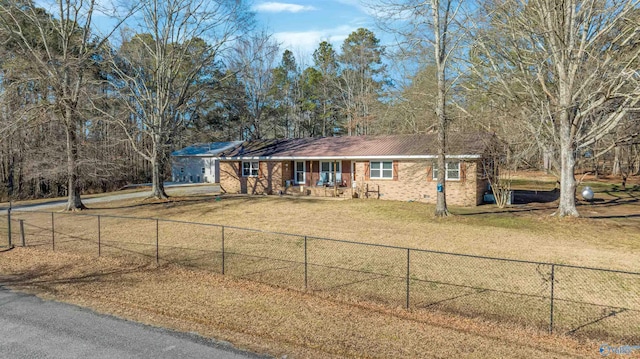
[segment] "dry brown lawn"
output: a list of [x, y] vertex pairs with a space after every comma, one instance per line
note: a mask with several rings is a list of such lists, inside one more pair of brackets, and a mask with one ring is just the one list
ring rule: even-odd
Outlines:
[[[9, 259], [0, 264], [0, 272], [16, 286], [138, 320], [219, 337], [251, 349], [274, 354], [291, 353], [301, 357], [337, 356], [362, 357], [533, 357], [597, 356], [597, 348], [585, 337], [623, 343], [640, 338], [640, 276], [598, 272], [556, 267], [555, 330], [563, 335], [550, 337], [540, 333], [548, 324], [549, 266], [504, 262], [415, 251], [411, 253], [411, 311], [403, 309], [406, 298], [406, 250], [308, 239], [309, 285], [305, 293], [303, 261], [304, 235], [402, 247], [640, 272], [640, 191], [623, 191], [604, 183], [596, 190], [599, 201], [579, 206], [583, 219], [552, 218], [555, 203], [522, 205], [499, 210], [493, 206], [451, 209], [455, 216], [443, 219], [433, 218], [433, 206], [407, 202], [232, 195], [177, 197], [165, 201], [133, 200], [98, 204], [80, 214], [55, 213], [55, 256], [48, 257], [45, 248], [52, 248], [51, 214], [15, 212], [15, 218], [25, 218], [29, 249], [0, 254]], [[214, 274], [222, 272], [221, 226], [225, 226], [225, 277]], [[97, 214], [100, 218], [101, 257], [94, 263], [98, 247]], [[158, 218], [162, 221], [122, 218], [118, 216]], [[127, 288], [122, 294], [112, 295], [123, 282]], [[549, 190], [549, 182], [540, 182], [538, 190]], [[501, 324], [485, 322], [476, 318], [498, 319]], [[155, 254], [159, 255], [161, 267], [155, 270]], [[259, 231], [294, 233], [297, 237]], [[173, 266], [169, 263], [187, 264], [191, 269]], [[254, 228], [258, 233], [233, 227]], [[156, 230], [160, 243], [156, 252]], [[622, 311], [616, 307], [635, 308]], [[199, 222], [193, 224], [170, 221]]]
[[417, 203], [370, 200], [340, 200], [262, 196], [234, 196], [179, 198], [163, 203], [151, 203], [147, 201], [119, 202], [96, 205], [87, 213], [169, 219], [243, 227], [264, 230], [396, 246], [500, 257], [637, 271], [640, 256], [640, 192], [621, 192], [609, 197], [607, 202], [592, 204], [582, 204], [579, 208], [586, 218], [574, 219], [560, 219], [550, 216], [554, 211], [554, 204], [531, 205], [500, 210], [492, 206], [481, 206], [474, 208], [452, 208], [453, 217], [442, 219], [433, 218], [433, 206]]
[[348, 302], [278, 288], [171, 265], [156, 266], [146, 261], [132, 261], [110, 258], [95, 258], [69, 253], [56, 252], [54, 256], [49, 250], [33, 248], [17, 248], [0, 254], [0, 281], [15, 289], [35, 293], [45, 298], [65, 301], [143, 323], [192, 332], [230, 342], [239, 347], [262, 353], [299, 358], [328, 358], [349, 357], [372, 358], [535, 358], [559, 358], [600, 357], [598, 350], [600, 343], [565, 336], [547, 335], [536, 330], [425, 311], [408, 311], [352, 301]]

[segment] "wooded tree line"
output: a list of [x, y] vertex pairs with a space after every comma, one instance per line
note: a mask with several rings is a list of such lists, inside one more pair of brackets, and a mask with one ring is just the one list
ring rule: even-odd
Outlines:
[[[153, 182], [153, 196], [166, 197], [162, 180], [168, 178], [170, 152], [195, 142], [319, 136], [438, 132], [443, 149], [448, 133], [476, 128], [493, 132], [509, 146], [508, 166], [544, 168], [558, 175], [561, 185], [560, 215], [575, 215], [576, 166], [593, 172], [627, 176], [640, 172], [640, 122], [638, 114], [640, 95], [640, 41], [638, 1], [606, 0], [497, 0], [477, 2], [446, 0], [385, 0], [374, 3], [380, 20], [378, 30], [393, 34], [397, 42], [383, 46], [373, 30], [361, 28], [350, 34], [339, 48], [323, 40], [308, 60], [280, 47], [270, 34], [258, 29], [248, 5], [237, 0], [145, 0], [115, 6], [93, 0], [56, 0], [48, 7], [28, 1], [0, 0], [0, 137], [0, 176], [4, 184], [0, 197], [6, 198], [11, 187], [15, 198], [69, 195], [69, 209], [83, 208], [80, 192], [110, 190], [132, 182]], [[447, 212], [443, 192], [440, 213]]]

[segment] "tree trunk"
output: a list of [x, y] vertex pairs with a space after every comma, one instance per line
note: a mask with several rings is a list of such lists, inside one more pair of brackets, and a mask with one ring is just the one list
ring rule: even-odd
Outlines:
[[[571, 128], [571, 111], [570, 100], [561, 102], [560, 124], [561, 160], [560, 198], [557, 215], [561, 217], [568, 216], [578, 217], [579, 215], [576, 206], [575, 193], [576, 195], [576, 182], [574, 173], [575, 167], [575, 148]], [[561, 97], [563, 94], [563, 90], [561, 87]]]
[[327, 100], [328, 96], [326, 88], [327, 85], [323, 83], [323, 108], [322, 117], [323, 115], [322, 124], [322, 137], [325, 137], [327, 132], [326, 130], [327, 124]]
[[576, 206], [575, 196], [576, 190], [576, 182], [574, 174], [575, 161], [572, 146], [565, 146], [563, 145], [561, 149], [561, 162], [562, 160], [561, 173], [560, 200], [558, 210], [558, 216], [579, 216]]
[[152, 192], [151, 197], [159, 199], [164, 199], [168, 198], [164, 188], [164, 156], [161, 150], [160, 136], [156, 135], [155, 138], [156, 143], [153, 144], [154, 155], [151, 162], [152, 168]]
[[151, 196], [158, 199], [164, 199], [169, 198], [165, 191], [164, 186], [163, 177], [161, 167], [162, 165], [157, 160], [152, 163], [153, 170], [152, 168], [152, 192]]
[[68, 178], [67, 187], [68, 199], [66, 209], [68, 211], [73, 211], [86, 209], [81, 200], [81, 195], [78, 172], [77, 161], [78, 154], [77, 143], [76, 123], [73, 117], [73, 111], [67, 103], [65, 110], [66, 124], [65, 128], [66, 136], [67, 168], [67, 174]]
[[445, 181], [446, 177], [446, 165], [444, 147], [446, 142], [445, 137], [445, 133], [442, 125], [439, 123], [438, 140], [438, 162], [437, 191], [435, 215], [438, 217], [442, 217], [450, 215], [446, 203], [446, 186]]
[[640, 174], [640, 152], [637, 145], [635, 145], [632, 147], [634, 154], [634, 165], [633, 175], [637, 175]]
[[446, 6], [446, 11], [443, 15], [444, 19], [444, 27], [442, 30], [440, 24], [441, 19], [440, 4], [439, 0], [432, 0], [433, 23], [435, 40], [435, 44], [434, 48], [436, 61], [437, 81], [437, 94], [436, 107], [438, 138], [438, 164], [437, 191], [435, 216], [440, 217], [448, 216], [450, 214], [446, 204], [446, 162], [445, 158], [446, 140], [446, 78], [445, 74], [446, 68], [446, 43], [445, 38], [447, 35], [447, 22], [450, 3], [449, 1]]
[[619, 146], [615, 146], [614, 149], [614, 156], [612, 168], [612, 176], [619, 176], [621, 175], [621, 171], [620, 148]]
[[446, 200], [446, 160], [445, 156], [446, 140], [446, 124], [445, 101], [445, 78], [444, 70], [439, 63], [437, 77], [438, 81], [438, 94], [437, 98], [436, 111], [438, 122], [437, 126], [438, 138], [438, 160], [437, 193], [435, 215], [438, 217], [448, 216], [450, 214], [447, 207]]

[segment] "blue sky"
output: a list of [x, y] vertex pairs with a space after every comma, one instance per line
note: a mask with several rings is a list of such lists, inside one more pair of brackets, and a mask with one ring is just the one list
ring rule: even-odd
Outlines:
[[326, 40], [332, 43], [336, 51], [340, 53], [340, 47], [348, 35], [360, 27], [368, 28], [376, 33], [380, 37], [374, 26], [374, 19], [368, 15], [368, 9], [358, 0], [301, 0], [277, 1], [255, 0], [252, 9], [256, 14], [258, 25], [267, 28], [281, 44], [282, 48], [291, 50], [296, 56], [297, 60], [310, 61], [311, 55], [321, 41]]

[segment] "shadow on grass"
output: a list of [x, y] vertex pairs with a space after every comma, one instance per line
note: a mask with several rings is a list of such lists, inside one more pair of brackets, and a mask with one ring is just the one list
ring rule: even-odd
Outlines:
[[[71, 284], [76, 285], [101, 283], [106, 285], [125, 286], [134, 285], [137, 281], [126, 277], [127, 274], [135, 273], [152, 272], [156, 271], [158, 267], [153, 263], [127, 263], [121, 268], [112, 268], [102, 269], [97, 265], [91, 265], [79, 267], [73, 264], [59, 265], [39, 264], [21, 273], [7, 276], [0, 276], [0, 286], [12, 286], [18, 288], [34, 288], [47, 291], [54, 294], [59, 292], [57, 285]], [[514, 296], [547, 299], [547, 295], [532, 295], [505, 290], [499, 290], [477, 286], [433, 281], [421, 281], [424, 282], [450, 286], [461, 289], [471, 289], [471, 292], [454, 294], [434, 302], [424, 302], [411, 306], [416, 309], [426, 309], [438, 307], [445, 312], [473, 317], [482, 313], [485, 301], [480, 297], [486, 293], [505, 296], [504, 303]], [[367, 282], [372, 283], [380, 279], [391, 278], [404, 279], [379, 273], [367, 272], [345, 268], [313, 265], [319, 267], [337, 269], [349, 274], [345, 276], [350, 279], [347, 283], [324, 283], [330, 285], [315, 289], [322, 291], [330, 291], [362, 284]], [[604, 320], [631, 309], [625, 308], [617, 308], [616, 312], [608, 312], [595, 319], [580, 321], [567, 330], [567, 334], [576, 334], [584, 331], [587, 336], [599, 330], [598, 325]], [[303, 264], [298, 262], [292, 262], [273, 268], [259, 269], [236, 277], [246, 278], [257, 274], [292, 269]], [[455, 303], [470, 297], [478, 297], [479, 310], [470, 307], [469, 311], [456, 309]], [[518, 317], [519, 313], [507, 312], [501, 313], [493, 313], [496, 319], [509, 321]], [[380, 303], [380, 299], [373, 299], [356, 288], [351, 292], [351, 296]], [[566, 301], [574, 304], [598, 307], [604, 306], [581, 301]], [[274, 280], [253, 280], [255, 281], [278, 286]], [[261, 257], [258, 261], [275, 260], [268, 257]], [[358, 278], [353, 274], [366, 274], [366, 278]], [[380, 286], [374, 285], [375, 292], [380, 292]], [[287, 274], [283, 278], [287, 283]], [[630, 340], [635, 337], [623, 337]], [[389, 299], [384, 294], [382, 299]], [[604, 336], [610, 335], [603, 331]], [[415, 290], [411, 293], [421, 293]], [[453, 303], [450, 308], [447, 303]], [[280, 262], [288, 261], [276, 260]]]
[[590, 326], [594, 326], [600, 322], [608, 318], [612, 317], [629, 310], [626, 308], [617, 308], [619, 309], [611, 310], [609, 311], [604, 313], [604, 314], [597, 318], [585, 323], [582, 323], [568, 331], [567, 334], [573, 335], [574, 334], [578, 331], [584, 328], [586, 328]]
[[[587, 202], [582, 200], [579, 204], [581, 208], [586, 209], [590, 208], [596, 210], [598, 209], [613, 208], [625, 206], [637, 206], [640, 202], [640, 198], [638, 198], [638, 194], [631, 190], [624, 191], [604, 191], [599, 193], [605, 194], [611, 198], [597, 198], [592, 201]], [[640, 218], [640, 213], [638, 213], [638, 209], [630, 209], [628, 214], [626, 213], [595, 214], [583, 214], [584, 218], [597, 219], [609, 219]]]
[[583, 217], [591, 219], [629, 219], [640, 218], [640, 214], [630, 214], [626, 215], [622, 214], [623, 215], [584, 215]]
[[634, 192], [640, 192], [640, 185], [634, 185], [633, 187], [629, 188], [620, 186], [616, 184], [612, 184], [614, 185], [611, 185], [611, 189], [603, 192], [608, 192], [606, 193], [613, 192], [625, 192], [629, 193]]
[[[504, 208], [498, 208], [494, 205], [485, 205], [479, 206], [474, 209], [463, 209], [456, 211], [456, 215], [464, 216], [495, 215], [525, 213], [531, 213], [556, 210], [560, 193], [558, 189], [547, 191], [525, 190], [514, 190], [514, 196], [512, 206]], [[634, 188], [625, 190], [613, 191], [608, 190], [596, 193], [596, 198], [590, 201], [586, 201], [577, 199], [576, 204], [579, 210], [592, 208], [594, 210], [627, 206], [632, 206], [640, 204], [640, 193], [637, 193], [636, 186]], [[627, 215], [624, 210], [618, 211], [623, 213], [597, 214], [581, 213], [582, 217], [593, 219], [613, 219], [640, 218], [640, 214], [637, 210], [630, 208]]]
[[124, 209], [151, 209], [154, 207], [160, 207], [174, 210], [176, 215], [187, 214], [192, 214], [193, 210], [190, 206], [196, 204], [204, 204], [208, 203], [216, 205], [205, 209], [201, 209], [201, 214], [215, 214], [226, 209], [231, 209], [248, 206], [257, 201], [303, 201], [306, 203], [326, 203], [327, 199], [319, 198], [299, 198], [291, 196], [233, 194], [222, 194], [218, 195], [212, 195], [181, 197], [171, 197], [167, 200], [163, 201], [149, 200], [145, 202], [112, 206], [105, 205], [92, 207], [91, 210], [112, 211], [116, 211]]
[[482, 205], [475, 208], [467, 209], [463, 209], [460, 211], [455, 211], [455, 215], [466, 216], [491, 215], [492, 214], [498, 215], [503, 214], [526, 213], [530, 213], [553, 210], [558, 205], [554, 202], [558, 200], [560, 192], [557, 188], [552, 190], [513, 190], [513, 200], [511, 206], [504, 208], [499, 208], [494, 205]]
[[147, 198], [142, 200], [138, 200], [138, 203], [115, 206], [102, 205], [92, 206], [89, 210], [116, 210], [132, 208], [141, 208], [155, 206], [173, 207], [182, 204], [191, 204], [209, 202], [221, 196], [215, 195], [198, 195], [200, 196], [178, 197], [180, 196], [170, 197], [166, 200], [159, 200]]
[[458, 299], [483, 293], [489, 291], [489, 289], [485, 289], [479, 288], [474, 290], [476, 291], [461, 294], [457, 295], [447, 298], [432, 302], [428, 303], [422, 303], [416, 304], [417, 309], [418, 308], [427, 308], [437, 306], [446, 302], [453, 301]]
[[138, 265], [128, 268], [114, 269], [106, 271], [95, 268], [91, 270], [85, 269], [83, 274], [65, 275], [66, 273], [74, 270], [75, 266], [70, 265], [57, 266], [42, 264], [21, 273], [10, 275], [0, 276], [0, 287], [8, 286], [20, 288], [21, 287], [32, 287], [52, 290], [56, 290], [51, 285], [93, 283], [99, 282], [104, 283], [115, 283], [126, 284], [127, 280], [123, 279], [121, 275], [151, 270], [155, 269], [146, 264]]
[[[551, 205], [545, 206], [526, 206], [520, 205], [517, 207], [510, 207], [501, 209], [496, 207], [492, 207], [485, 210], [475, 211], [471, 210], [461, 211], [458, 209], [453, 211], [456, 216], [469, 216], [492, 215], [510, 214], [519, 213], [530, 213], [555, 210], [556, 206]], [[482, 209], [483, 206], [479, 206], [478, 209]]]

